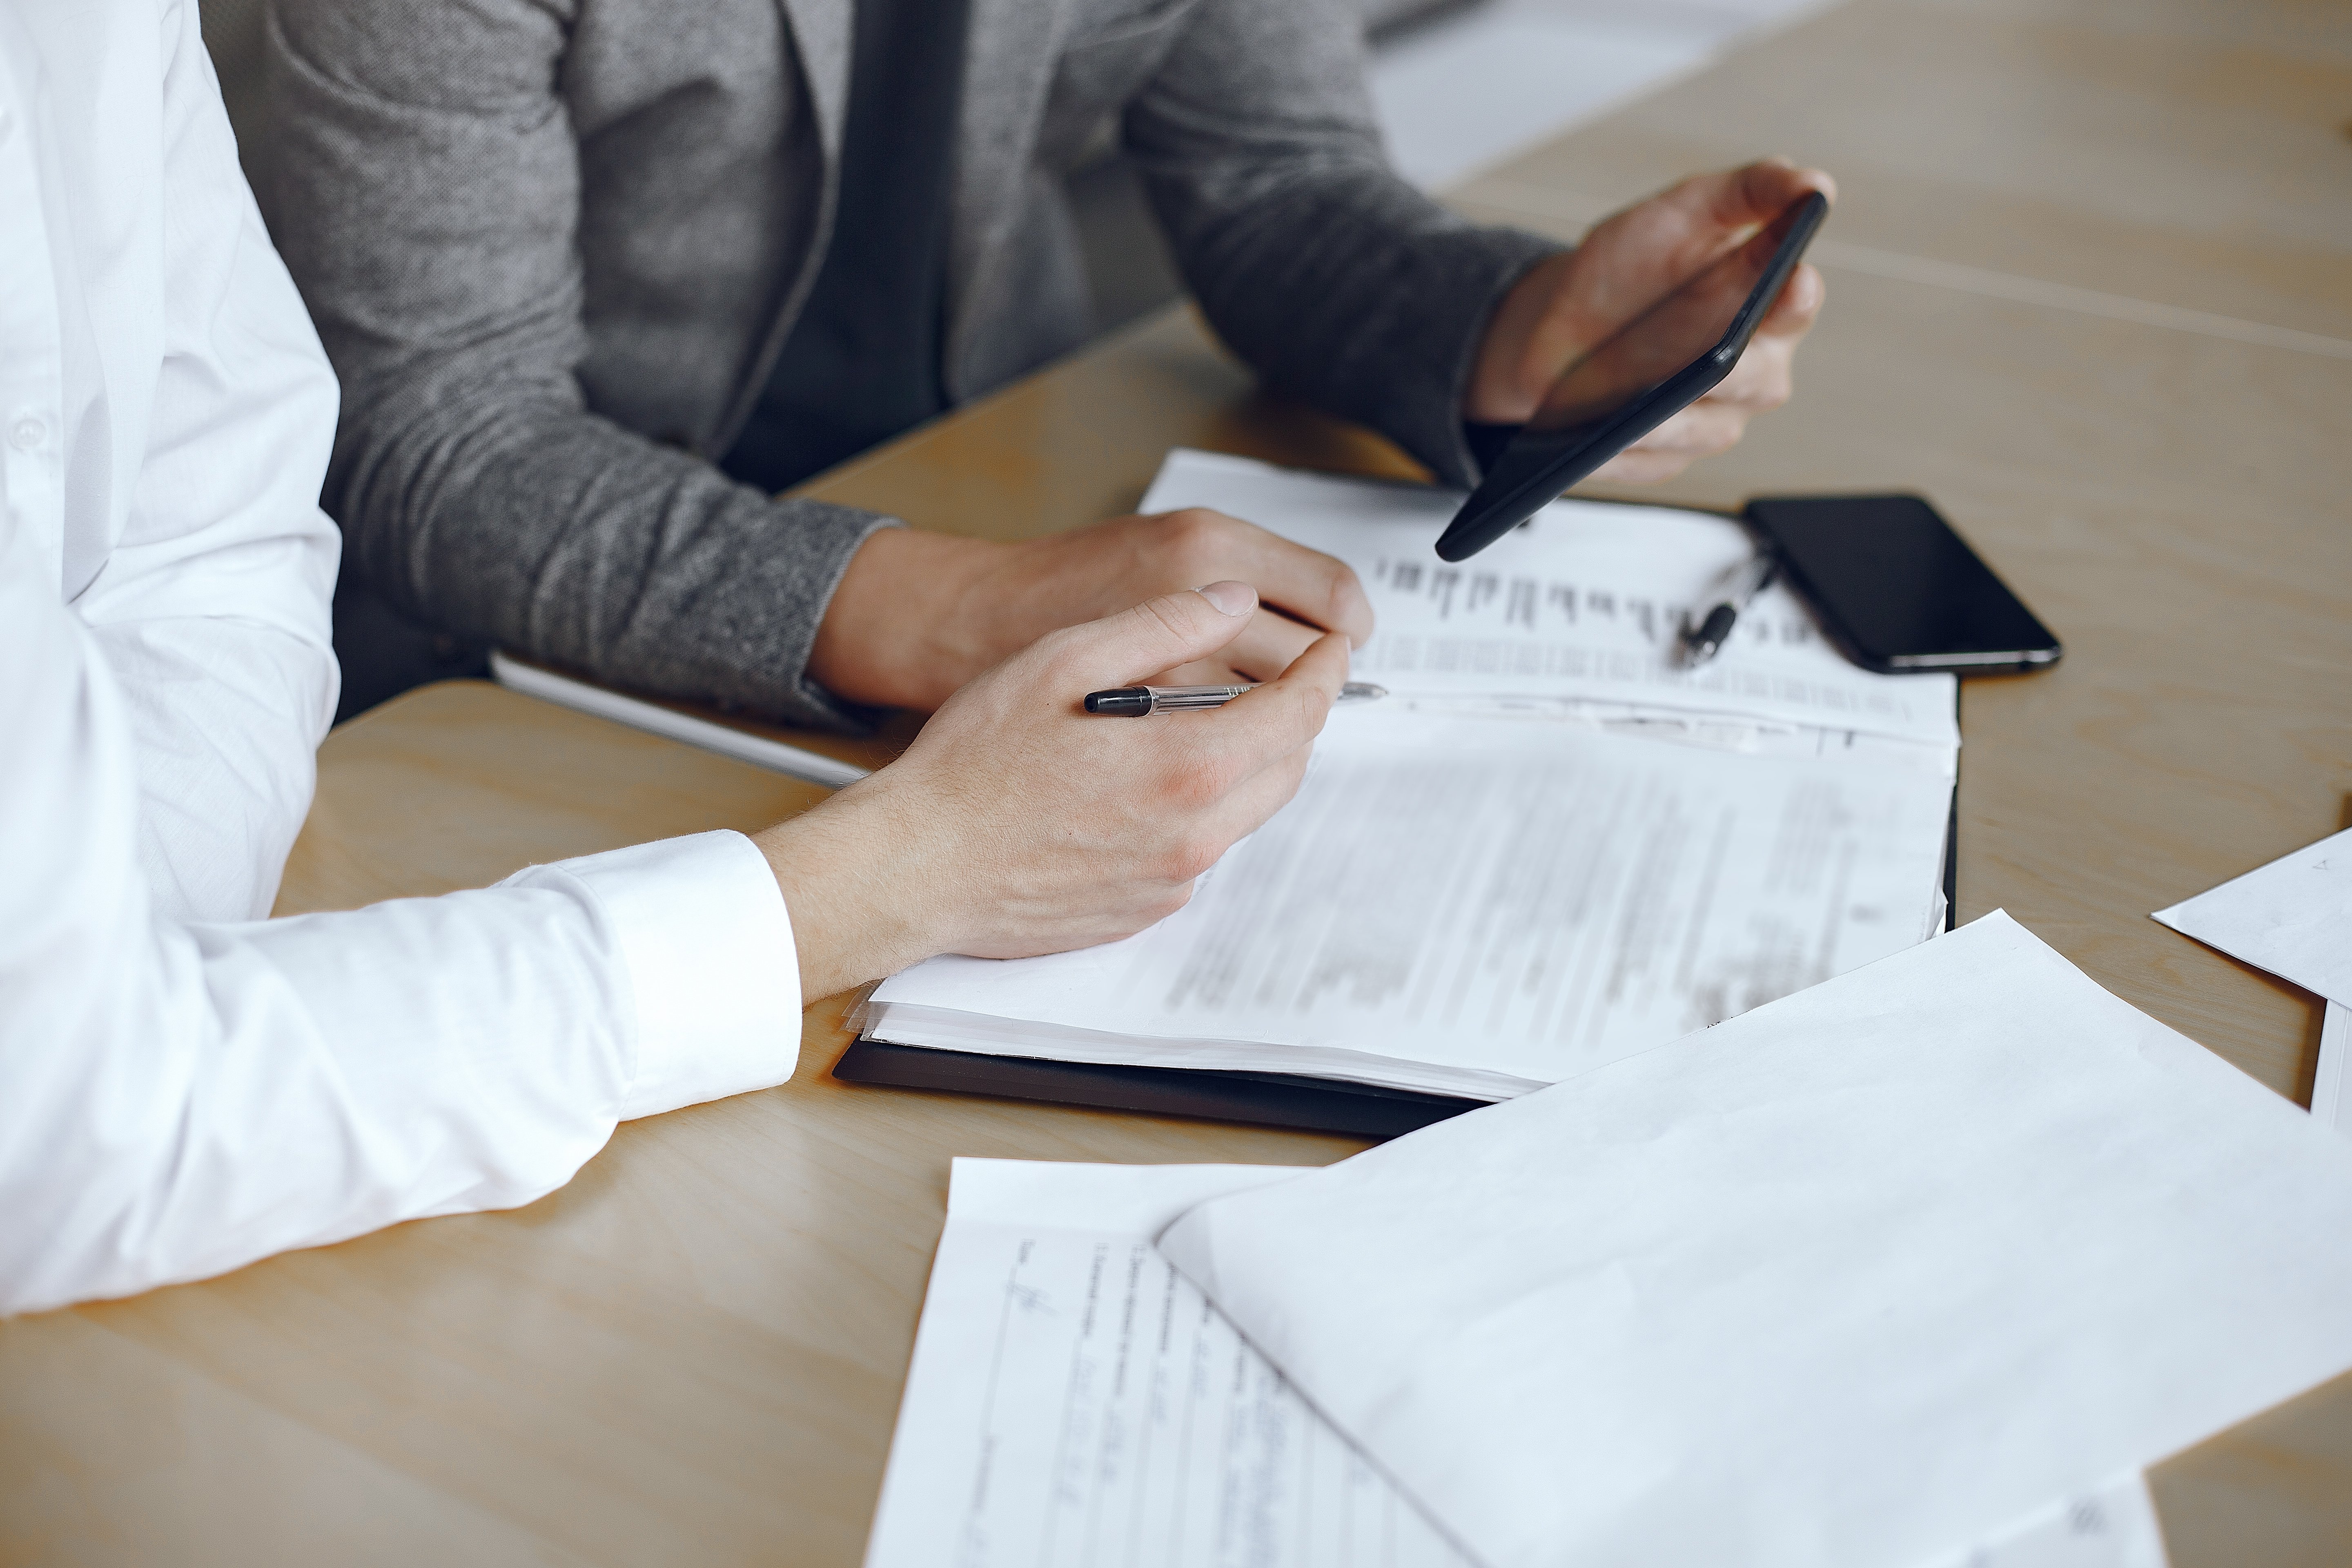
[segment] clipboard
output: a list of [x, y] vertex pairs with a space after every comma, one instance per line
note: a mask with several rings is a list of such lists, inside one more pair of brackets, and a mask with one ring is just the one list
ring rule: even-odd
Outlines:
[[[1488, 1101], [1363, 1085], [1300, 1075], [1083, 1063], [907, 1046], [861, 1037], [845, 1049], [833, 1069], [835, 1079], [851, 1084], [961, 1093], [1105, 1110], [1186, 1117], [1386, 1140], [1481, 1107]], [[1947, 932], [1957, 926], [1957, 775], [1942, 859]]]
[[1284, 1074], [1096, 1064], [973, 1053], [883, 1042], [867, 1037], [852, 1042], [832, 1070], [845, 1083], [941, 1090], [1117, 1110], [1248, 1123], [1381, 1139], [1391, 1138], [1476, 1108], [1486, 1101]]

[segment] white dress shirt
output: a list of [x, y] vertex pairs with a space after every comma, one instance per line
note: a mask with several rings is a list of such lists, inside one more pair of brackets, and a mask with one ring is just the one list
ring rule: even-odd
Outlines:
[[765, 858], [740, 835], [719, 832], [530, 869], [490, 889], [277, 921], [262, 921], [308, 805], [336, 689], [328, 611], [339, 541], [316, 505], [337, 406], [328, 365], [245, 185], [192, 0], [0, 0], [0, 1311], [22, 1311], [217, 1273], [279, 1250], [340, 1239], [405, 1218], [523, 1205], [566, 1181], [623, 1120], [782, 1081], [796, 1062], [800, 1002], [791, 925]]

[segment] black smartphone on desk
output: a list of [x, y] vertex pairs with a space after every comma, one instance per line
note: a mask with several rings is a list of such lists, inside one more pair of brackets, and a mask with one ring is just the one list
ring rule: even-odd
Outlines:
[[1531, 420], [1515, 434], [1439, 538], [1435, 551], [1444, 561], [1459, 562], [1484, 549], [1720, 383], [1729, 374], [1793, 272], [1828, 211], [1827, 198], [1816, 192], [1790, 206], [1759, 234], [1676, 289], [1569, 368]]
[[1748, 502], [1744, 516], [1775, 556], [1783, 580], [1812, 606], [1831, 637], [1855, 664], [1880, 673], [1987, 673], [2042, 668], [2059, 660], [2063, 646], [1931, 505], [1914, 494], [1761, 498]]

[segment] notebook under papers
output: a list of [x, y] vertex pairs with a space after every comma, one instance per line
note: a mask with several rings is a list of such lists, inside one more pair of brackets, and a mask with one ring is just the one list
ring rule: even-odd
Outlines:
[[1759, 596], [1717, 661], [1691, 672], [1674, 657], [1680, 620], [1752, 546], [1730, 519], [1664, 508], [1561, 501], [1467, 565], [1445, 565], [1431, 551], [1454, 502], [1447, 491], [1279, 470], [1245, 460], [1181, 451], [1168, 458], [1143, 507], [1213, 506], [1350, 562], [1370, 592], [1380, 624], [1353, 672], [1390, 689], [1385, 702], [1334, 712], [1297, 798], [1205, 877], [1186, 910], [1124, 942], [1027, 961], [935, 958], [883, 984], [838, 1077], [1388, 1135], [1580, 1073], [1890, 954], [1942, 929], [1958, 733], [1950, 677], [1879, 677], [1849, 665], [1822, 640], [1801, 605], [1778, 588]]

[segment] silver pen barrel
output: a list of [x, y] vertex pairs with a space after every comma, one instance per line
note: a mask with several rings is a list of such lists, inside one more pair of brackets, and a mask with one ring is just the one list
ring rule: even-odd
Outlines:
[[[1150, 697], [1152, 712], [1195, 710], [1218, 707], [1255, 688], [1251, 684], [1172, 688], [1149, 687], [1141, 689]], [[1386, 689], [1370, 682], [1349, 682], [1344, 684], [1336, 700], [1344, 703], [1379, 700], [1388, 695]]]
[[1153, 712], [1181, 711], [1217, 708], [1253, 689], [1249, 684], [1194, 687], [1148, 687], [1144, 689], [1151, 698]]

